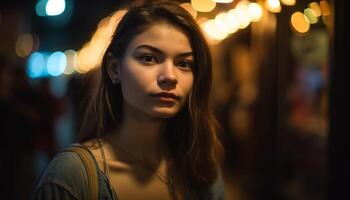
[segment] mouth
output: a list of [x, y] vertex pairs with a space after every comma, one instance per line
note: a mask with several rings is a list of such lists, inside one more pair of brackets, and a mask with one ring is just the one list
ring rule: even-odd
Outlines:
[[169, 92], [159, 92], [161, 93], [157, 93], [150, 95], [157, 98], [161, 101], [172, 102], [180, 100], [180, 97], [173, 93]]

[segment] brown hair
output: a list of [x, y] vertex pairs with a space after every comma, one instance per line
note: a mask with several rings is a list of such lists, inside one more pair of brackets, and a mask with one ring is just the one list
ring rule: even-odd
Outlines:
[[151, 0], [137, 6], [131, 7], [121, 20], [116, 29], [113, 38], [104, 55], [100, 72], [100, 79], [90, 107], [87, 112], [87, 117], [96, 116], [93, 120], [93, 126], [83, 132], [84, 138], [100, 137], [98, 134], [106, 133], [118, 127], [121, 122], [122, 111], [122, 92], [119, 84], [114, 85], [107, 74], [106, 63], [108, 53], [112, 53], [118, 60], [122, 60], [127, 47], [134, 37], [143, 32], [152, 25], [162, 23], [167, 23], [180, 29], [189, 39], [194, 55], [194, 65], [193, 69], [194, 78], [194, 82], [191, 94], [189, 95], [188, 106], [186, 106], [175, 116], [168, 120], [167, 127], [165, 132], [167, 141], [170, 147], [174, 157], [176, 167], [189, 186], [199, 189], [207, 187], [211, 185], [217, 177], [218, 172], [222, 157], [222, 148], [217, 136], [217, 123], [210, 106], [209, 98], [212, 81], [212, 66], [210, 52], [205, 39], [199, 27], [193, 18], [187, 11], [177, 4], [169, 1]]

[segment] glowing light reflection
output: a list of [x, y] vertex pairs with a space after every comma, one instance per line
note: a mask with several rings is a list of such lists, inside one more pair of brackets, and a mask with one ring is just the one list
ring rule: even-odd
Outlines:
[[65, 70], [67, 63], [67, 59], [64, 53], [59, 51], [52, 53], [49, 57], [47, 63], [47, 67], [48, 73], [52, 76], [58, 76], [62, 74]]
[[209, 12], [213, 10], [216, 6], [216, 3], [214, 1], [210, 0], [191, 0], [191, 4], [194, 9], [199, 12]]

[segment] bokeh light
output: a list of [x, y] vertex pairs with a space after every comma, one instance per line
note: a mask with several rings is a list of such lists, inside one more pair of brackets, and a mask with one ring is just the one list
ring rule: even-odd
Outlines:
[[250, 18], [248, 10], [248, 7], [242, 6], [237, 6], [236, 8], [229, 11], [229, 15], [231, 15], [235, 16], [238, 22], [240, 30], [241, 29], [243, 29], [250, 25]]
[[304, 8], [304, 14], [307, 18], [310, 24], [314, 24], [318, 22], [318, 17], [317, 17], [315, 12], [311, 9], [310, 8], [306, 8], [305, 10]]
[[59, 51], [52, 53], [49, 57], [47, 61], [47, 67], [48, 73], [52, 76], [58, 76], [62, 74], [65, 70], [67, 63], [67, 59], [64, 53]]
[[317, 2], [313, 2], [309, 4], [309, 8], [312, 9], [317, 17], [320, 17], [322, 13], [321, 14], [321, 9], [319, 4]]
[[35, 52], [31, 54], [28, 60], [27, 67], [27, 75], [32, 78], [37, 78], [45, 75], [46, 73], [46, 63], [45, 59], [44, 54], [43, 54], [39, 52]]
[[63, 73], [67, 75], [69, 75], [73, 73], [74, 73], [77, 63], [77, 52], [73, 50], [66, 50], [64, 53], [67, 59], [67, 64], [65, 69]]
[[16, 55], [20, 57], [25, 57], [29, 55], [32, 51], [34, 47], [34, 39], [32, 35], [28, 33], [26, 33], [19, 36], [16, 42], [15, 49]]
[[260, 20], [262, 16], [262, 9], [260, 5], [256, 3], [251, 3], [248, 5], [248, 9], [249, 17], [252, 22], [256, 22], [260, 21]]
[[216, 3], [214, 1], [210, 0], [191, 0], [191, 4], [194, 9], [199, 12], [209, 12], [213, 10], [216, 6]]
[[229, 3], [233, 2], [233, 0], [212, 0], [218, 3]]
[[306, 33], [309, 29], [310, 25], [307, 18], [303, 13], [298, 11], [298, 12], [293, 13], [291, 17], [291, 23], [292, 29], [299, 33]]
[[279, 0], [266, 0], [265, 3], [265, 7], [266, 7], [268, 11], [275, 13], [277, 13], [281, 12], [281, 5]]
[[36, 14], [39, 16], [47, 16], [46, 11], [46, 5], [48, 1], [49, 0], [39, 0], [36, 5], [35, 8]]
[[202, 24], [202, 27], [206, 34], [209, 40], [219, 40], [219, 41], [227, 37], [227, 33], [219, 30], [216, 23], [215, 24], [215, 20], [212, 19], [207, 21]]
[[284, 5], [288, 6], [292, 6], [296, 4], [296, 0], [281, 0], [281, 3]]
[[225, 15], [225, 23], [227, 27], [229, 33], [231, 33], [231, 34], [235, 32], [239, 29], [239, 22], [237, 16], [229, 12]]
[[330, 8], [328, 2], [324, 0], [322, 0], [321, 2], [320, 0], [320, 5], [321, 11], [323, 16], [327, 16], [330, 15]]
[[231, 32], [231, 31], [227, 25], [227, 16], [226, 18], [227, 14], [228, 13], [221, 13], [217, 15], [214, 20], [215, 22], [216, 28], [221, 31], [227, 34]]
[[47, 16], [56, 16], [62, 14], [64, 12], [66, 5], [66, 4], [65, 0], [49, 0], [46, 4], [45, 8]]

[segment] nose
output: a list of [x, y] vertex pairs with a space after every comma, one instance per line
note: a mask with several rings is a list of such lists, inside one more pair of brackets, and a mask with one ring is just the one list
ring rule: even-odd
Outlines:
[[159, 67], [161, 67], [160, 72], [157, 78], [158, 78], [158, 84], [161, 86], [174, 86], [177, 84], [178, 80], [176, 73], [176, 69], [172, 62], [164, 62], [164, 64]]

